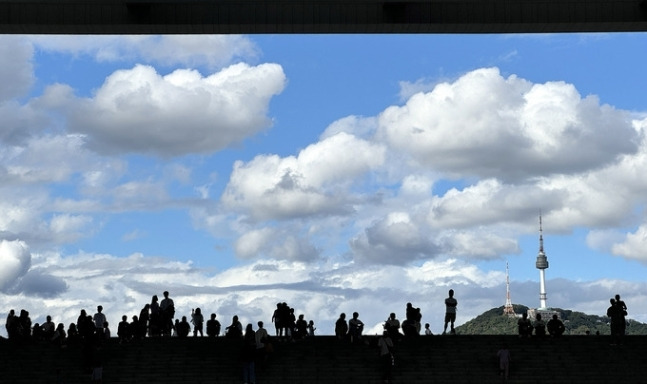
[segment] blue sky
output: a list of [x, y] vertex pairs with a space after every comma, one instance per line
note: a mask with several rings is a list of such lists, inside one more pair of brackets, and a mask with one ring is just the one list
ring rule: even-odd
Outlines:
[[33, 322], [42, 322], [49, 313], [55, 322], [72, 323], [82, 307], [91, 311], [100, 303], [115, 326], [123, 314], [134, 316], [153, 295], [169, 289], [181, 315], [198, 306], [226, 322], [235, 314], [246, 322], [269, 321], [276, 302], [284, 301], [318, 324], [319, 333], [331, 333], [338, 313], [358, 311], [373, 333], [391, 311], [403, 318], [406, 301], [417, 305], [435, 333], [442, 327], [443, 300], [449, 287], [457, 291], [459, 324], [505, 301], [505, 263], [509, 262], [513, 303], [538, 306], [538, 215], [542, 213], [545, 247], [550, 266], [547, 272], [548, 305], [602, 315], [612, 294], [620, 293], [628, 304], [630, 317], [647, 322], [646, 271], [647, 220], [645, 210], [647, 155], [647, 106], [644, 99], [647, 34], [548, 34], [544, 35], [262, 35], [240, 36], [1, 36], [0, 150], [0, 297], [7, 308], [30, 310]]

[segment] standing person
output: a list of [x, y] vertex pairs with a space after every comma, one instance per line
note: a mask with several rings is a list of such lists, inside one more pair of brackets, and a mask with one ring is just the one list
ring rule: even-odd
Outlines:
[[624, 336], [626, 333], [626, 317], [628, 313], [627, 312], [627, 307], [625, 303], [621, 298], [619, 294], [616, 294], [615, 297], [616, 304], [619, 308], [619, 311], [622, 316], [621, 327], [621, 336]]
[[203, 335], [203, 330], [204, 318], [199, 307], [194, 310], [192, 310], [191, 318], [191, 322], [194, 324], [193, 335], [195, 338], [199, 332], [201, 338]]
[[535, 336], [542, 338], [546, 335], [546, 324], [544, 320], [542, 318], [541, 314], [537, 313], [536, 315], [536, 319], [534, 325]]
[[97, 308], [97, 312], [93, 317], [93, 319], [95, 327], [95, 332], [97, 336], [97, 340], [101, 340], [104, 339], [104, 325], [106, 321], [106, 317], [103, 313], [103, 308], [100, 304]]
[[622, 338], [623, 324], [624, 320], [623, 311], [621, 307], [617, 305], [616, 301], [612, 298], [610, 301], [610, 306], [607, 310], [606, 314], [610, 318], [611, 324], [611, 345], [622, 344]]
[[351, 343], [353, 343], [360, 340], [362, 335], [364, 324], [359, 318], [359, 312], [354, 312], [352, 318], [348, 322], [350, 339]]
[[251, 323], [246, 326], [244, 338], [244, 342], [243, 349], [241, 354], [241, 358], [243, 365], [243, 379], [244, 383], [254, 384], [256, 380], [255, 375], [256, 341], [256, 336], [255, 332]]
[[13, 339], [15, 338], [18, 324], [18, 318], [15, 314], [15, 310], [11, 309], [7, 317], [6, 323], [5, 326], [7, 333], [9, 339]]
[[316, 328], [313, 320], [310, 320], [307, 327], [308, 337], [314, 337]]
[[255, 333], [256, 345], [256, 357], [258, 361], [262, 364], [266, 359], [266, 344], [269, 344], [269, 335], [267, 331], [264, 327], [264, 323], [262, 321], [258, 321], [257, 326], [258, 324], [258, 329]]
[[161, 330], [162, 334], [170, 335], [173, 327], [173, 320], [175, 312], [174, 304], [173, 300], [169, 296], [169, 292], [164, 290], [163, 294], [164, 298], [160, 303], [160, 309], [161, 325], [162, 323]]
[[273, 313], [272, 320], [273, 323], [274, 321], [276, 334], [277, 338], [282, 336], [283, 326], [283, 322], [281, 317], [282, 313], [282, 305], [281, 303], [277, 303], [276, 308]]
[[498, 350], [497, 355], [499, 362], [499, 374], [502, 378], [504, 382], [507, 382], [509, 374], [509, 370], [511, 359], [511, 355], [507, 345], [504, 344], [501, 349]]
[[160, 312], [160, 307], [159, 300], [157, 295], [153, 295], [151, 301], [149, 309], [150, 309], [150, 313], [148, 329], [149, 336], [153, 337], [154, 336], [159, 336], [161, 331], [160, 328], [161, 317]]
[[457, 305], [457, 301], [454, 297], [454, 290], [450, 289], [448, 293], [449, 297], [445, 298], [445, 305], [446, 307], [444, 323], [444, 329], [443, 334], [446, 334], [446, 330], [449, 322], [450, 324], [451, 322], [450, 333], [455, 335], [455, 330], [454, 326], [456, 318]]
[[335, 324], [335, 334], [337, 338], [341, 339], [345, 338], [347, 333], [348, 333], [348, 326], [345, 313], [341, 313], [339, 318], [338, 319]]
[[138, 325], [141, 329], [137, 331], [138, 335], [142, 335], [144, 338], [150, 325], [149, 323], [151, 322], [150, 317], [150, 311], [151, 305], [149, 304], [145, 304], [143, 308], [141, 309], [140, 314], [138, 318]]
[[384, 383], [391, 383], [392, 377], [392, 370], [394, 363], [393, 349], [394, 345], [388, 331], [384, 331], [382, 336], [378, 340], [378, 346], [379, 352], [380, 364], [382, 368], [383, 379]]
[[122, 320], [118, 325], [117, 332], [118, 340], [119, 338], [119, 343], [122, 343], [129, 342], [132, 336], [131, 332], [132, 328], [130, 324], [128, 323], [126, 314], [122, 316]]

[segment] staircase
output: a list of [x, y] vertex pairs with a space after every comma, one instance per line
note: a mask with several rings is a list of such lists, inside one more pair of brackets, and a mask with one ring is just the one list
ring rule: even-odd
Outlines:
[[[627, 336], [623, 345], [611, 346], [609, 336], [567, 336], [557, 339], [520, 339], [514, 336], [458, 336], [426, 336], [404, 339], [396, 344], [396, 362], [393, 373], [394, 382], [403, 384], [422, 383], [501, 383], [496, 354], [501, 345], [507, 344], [512, 356], [509, 383], [626, 383], [647, 383], [647, 336]], [[242, 384], [240, 354], [242, 341], [219, 338], [214, 339], [190, 337], [186, 339], [168, 338], [151, 338], [120, 345], [115, 338], [96, 348], [85, 348], [80, 345], [63, 347], [47, 344], [20, 345], [0, 338], [0, 383], [23, 384], [52, 383], [69, 384], [90, 382], [90, 367], [94, 361], [101, 361], [103, 368], [103, 383], [116, 384], [212, 383]], [[382, 383], [375, 337], [365, 337], [362, 343], [352, 345], [331, 336], [318, 336], [297, 342], [273, 342], [274, 351], [265, 362], [256, 364], [257, 384], [343, 384], [347, 383], [360, 384]]]

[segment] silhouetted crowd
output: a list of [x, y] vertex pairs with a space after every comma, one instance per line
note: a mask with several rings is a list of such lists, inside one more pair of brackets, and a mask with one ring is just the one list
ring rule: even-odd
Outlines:
[[[9, 339], [19, 342], [42, 342], [53, 343], [64, 347], [75, 344], [83, 346], [87, 365], [95, 382], [101, 382], [102, 368], [100, 361], [91, 361], [95, 348], [113, 336], [101, 304], [93, 315], [88, 314], [85, 309], [81, 310], [76, 322], [69, 324], [67, 330], [62, 322], [56, 325], [48, 314], [44, 323], [32, 323], [28, 311], [23, 308], [18, 315], [11, 308], [6, 321], [6, 328]], [[152, 296], [151, 302], [144, 305], [139, 314], [130, 317], [123, 315], [116, 334], [119, 342], [124, 344], [150, 337], [169, 337], [186, 338], [192, 333], [194, 337], [219, 337], [223, 328], [215, 313], [211, 313], [207, 321], [200, 308], [192, 309], [190, 316], [175, 317], [175, 305], [166, 290], [161, 301], [157, 295]], [[273, 352], [273, 342], [294, 342], [315, 336], [314, 320], [306, 320], [303, 314], [296, 316], [294, 309], [284, 302], [277, 303], [271, 319], [274, 324], [275, 336], [270, 337], [262, 321], [258, 321], [256, 330], [251, 322], [244, 327], [236, 314], [229, 325], [224, 328], [223, 336], [241, 341], [240, 360], [242, 364], [243, 383], [256, 383], [255, 364], [264, 364], [269, 354]], [[341, 313], [334, 325], [334, 333], [339, 340], [362, 344], [377, 348], [384, 382], [391, 382], [392, 370], [395, 363], [394, 347], [405, 338], [420, 336], [422, 329], [420, 309], [407, 302], [404, 322], [400, 322], [395, 313], [390, 313], [383, 325], [383, 334], [374, 340], [363, 340], [364, 324], [356, 311], [348, 321], [345, 313]], [[560, 337], [565, 331], [565, 326], [556, 313], [547, 323], [538, 312], [532, 322], [528, 317], [528, 313], [523, 313], [517, 322], [519, 337]], [[627, 307], [617, 294], [611, 301], [606, 313], [609, 318], [613, 345], [622, 343], [626, 328]], [[444, 335], [450, 324], [450, 333], [455, 334], [454, 325], [458, 303], [453, 290], [449, 290], [449, 295], [445, 300]], [[510, 353], [505, 347], [497, 352], [500, 360], [500, 373], [507, 378]], [[424, 326], [424, 335], [433, 335], [427, 322]]]

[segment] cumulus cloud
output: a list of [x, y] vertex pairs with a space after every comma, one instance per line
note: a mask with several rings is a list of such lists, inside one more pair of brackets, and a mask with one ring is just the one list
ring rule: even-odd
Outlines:
[[226, 189], [222, 196], [221, 201], [227, 208], [242, 212], [255, 219], [280, 219], [316, 215], [338, 214], [350, 211], [350, 202], [346, 191], [351, 184], [366, 173], [382, 164], [384, 160], [384, 148], [343, 132], [324, 139], [303, 149], [298, 155], [281, 158], [276, 155], [261, 155], [246, 163], [240, 161], [236, 162]]
[[[573, 85], [560, 82], [533, 84], [516, 76], [502, 77], [497, 68], [486, 68], [469, 72], [453, 82], [439, 83], [431, 92], [414, 94], [403, 106], [393, 106], [386, 109], [379, 115], [379, 134], [395, 149], [406, 152], [423, 165], [456, 177], [498, 178], [502, 180], [516, 180], [556, 174], [568, 174], [587, 170], [608, 164], [620, 155], [635, 152], [637, 148], [636, 134], [628, 114], [606, 105], [601, 105], [595, 96], [581, 97]], [[613, 129], [614, 135], [607, 135]]]
[[0, 270], [0, 292], [6, 292], [12, 289], [17, 282], [27, 273], [31, 265], [31, 254], [28, 247], [25, 242], [17, 240], [10, 241], [6, 240], [0, 240], [0, 264], [2, 267]]
[[18, 293], [29, 296], [48, 298], [53, 298], [58, 297], [68, 289], [67, 285], [64, 280], [58, 277], [50, 275], [39, 269], [34, 269], [29, 271], [21, 278], [19, 280], [13, 291], [14, 293]]
[[30, 87], [34, 81], [32, 57], [33, 57], [33, 49], [29, 43], [23, 38], [19, 36], [0, 36], [0, 84], [3, 84], [0, 88], [0, 103], [18, 97], [23, 96]]
[[362, 262], [386, 264], [405, 264], [409, 261], [426, 258], [432, 258], [439, 255], [440, 247], [432, 242], [420, 226], [412, 221], [408, 213], [404, 212], [393, 212], [369, 227], [362, 233], [350, 241], [350, 245], [356, 260]]
[[45, 51], [63, 53], [76, 56], [87, 55], [100, 62], [131, 61], [164, 65], [180, 65], [194, 68], [200, 66], [204, 66], [211, 69], [228, 64], [237, 59], [254, 59], [258, 54], [258, 50], [254, 43], [244, 36], [232, 35], [179, 35], [149, 36], [143, 35], [121, 36], [100, 35], [67, 37], [54, 35], [30, 36], [30, 39], [37, 48]]
[[623, 242], [616, 243], [610, 248], [613, 254], [627, 258], [637, 260], [643, 263], [647, 263], [647, 225], [644, 224], [640, 226], [635, 232], [627, 234]]
[[66, 116], [69, 130], [85, 135], [89, 146], [98, 152], [107, 153], [146, 153], [164, 157], [179, 156], [192, 153], [212, 153], [239, 142], [269, 127], [272, 123], [266, 115], [270, 99], [281, 92], [285, 84], [285, 76], [280, 66], [275, 64], [264, 64], [254, 67], [241, 63], [226, 68], [205, 78], [195, 70], [176, 70], [165, 76], [160, 75], [153, 67], [138, 65], [129, 70], [121, 70], [110, 75], [92, 98], [77, 98], [70, 87], [63, 85], [50, 86], [45, 92], [40, 101], [43, 105], [61, 110]]
[[265, 227], [248, 231], [239, 237], [236, 241], [234, 247], [237, 255], [243, 259], [266, 258], [281, 260], [306, 261], [313, 261], [319, 256], [320, 252], [315, 245], [311, 244], [308, 238], [303, 236], [298, 235], [286, 228], [282, 228], [278, 229]]

